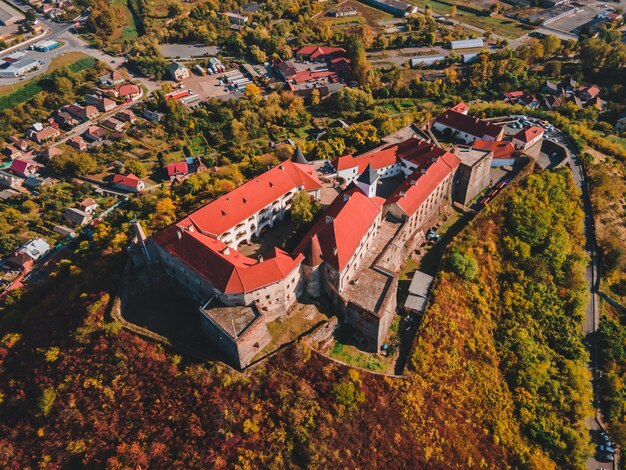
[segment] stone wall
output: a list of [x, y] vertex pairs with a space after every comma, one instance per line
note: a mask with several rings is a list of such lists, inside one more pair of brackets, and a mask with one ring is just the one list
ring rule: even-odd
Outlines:
[[245, 368], [260, 351], [270, 342], [271, 338], [264, 319], [263, 315], [257, 317], [251, 325], [237, 338], [233, 338], [227, 334], [206, 315], [200, 310], [204, 332], [228, 359], [233, 365], [241, 369]]

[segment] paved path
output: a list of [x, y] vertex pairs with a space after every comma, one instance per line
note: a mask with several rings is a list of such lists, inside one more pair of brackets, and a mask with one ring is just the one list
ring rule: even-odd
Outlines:
[[[557, 136], [556, 141], [565, 147], [568, 161], [575, 181], [581, 191], [581, 197], [585, 214], [584, 228], [586, 240], [585, 249], [589, 255], [590, 261], [586, 271], [587, 287], [589, 299], [586, 309], [586, 315], [582, 330], [587, 336], [589, 346], [590, 360], [588, 367], [592, 377], [592, 384], [594, 400], [595, 416], [587, 418], [587, 426], [597, 442], [599, 432], [606, 429], [599, 406], [600, 401], [599, 390], [597, 386], [597, 382], [599, 363], [599, 354], [596, 335], [594, 335], [599, 326], [599, 297], [598, 293], [599, 285], [599, 262], [593, 212], [588, 186], [582, 166], [577, 154], [574, 153], [568, 139], [559, 132]], [[617, 463], [599, 462], [593, 455], [586, 463], [586, 469], [595, 470], [602, 468], [618, 468]]]

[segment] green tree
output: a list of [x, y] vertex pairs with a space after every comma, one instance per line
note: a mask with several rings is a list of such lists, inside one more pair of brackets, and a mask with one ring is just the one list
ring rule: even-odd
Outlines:
[[467, 253], [462, 252], [458, 250], [454, 250], [448, 258], [448, 268], [457, 274], [469, 280], [473, 280], [476, 276], [478, 272], [478, 263], [475, 257]]

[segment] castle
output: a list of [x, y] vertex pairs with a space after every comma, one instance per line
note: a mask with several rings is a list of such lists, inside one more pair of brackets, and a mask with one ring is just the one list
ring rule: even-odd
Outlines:
[[[487, 184], [489, 171], [489, 152], [482, 151], [481, 158], [466, 160], [414, 135], [399, 143], [386, 145], [360, 156], [345, 155], [333, 161], [334, 179], [344, 187], [290, 254], [276, 247], [255, 259], [243, 255], [238, 249], [286, 217], [295, 194], [304, 191], [313, 200], [319, 200], [323, 184], [313, 166], [297, 150], [293, 161], [285, 161], [227, 194], [213, 201], [142, 242], [146, 257], [186, 289], [199, 303], [204, 330], [234, 365], [245, 367], [271, 340], [266, 324], [287, 314], [292, 305], [304, 296], [316, 297], [325, 296], [332, 302], [343, 322], [351, 325], [362, 336], [362, 348], [375, 352], [380, 350], [396, 310], [397, 276], [401, 265], [418, 242], [423, 241], [425, 230], [437, 223], [442, 210], [451, 203], [455, 193], [467, 195], [469, 189], [473, 193]], [[394, 177], [400, 184], [385, 198], [376, 195], [379, 181]]]

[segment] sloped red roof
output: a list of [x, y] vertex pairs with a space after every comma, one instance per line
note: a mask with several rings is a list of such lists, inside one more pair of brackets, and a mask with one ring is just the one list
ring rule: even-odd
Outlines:
[[304, 70], [296, 73], [291, 79], [296, 83], [302, 83], [307, 82], [312, 80], [316, 80], [329, 77], [336, 76], [336, 73], [332, 71], [314, 71]]
[[116, 174], [114, 177], [113, 183], [128, 187], [137, 188], [140, 181], [140, 179], [135, 175], [131, 173], [127, 175]]
[[336, 171], [341, 171], [358, 166], [358, 163], [355, 158], [351, 155], [345, 155], [335, 159], [332, 164]]
[[24, 176], [29, 168], [35, 166], [33, 163], [19, 159], [14, 159], [11, 164], [9, 168], [12, 172], [16, 173], [17, 175]]
[[376, 170], [384, 168], [398, 162], [402, 159], [418, 164], [423, 160], [437, 158], [447, 152], [445, 150], [433, 145], [422, 139], [413, 137], [397, 144], [393, 144], [378, 150], [355, 157], [348, 155], [340, 157], [333, 162], [333, 166], [339, 171], [351, 168], [358, 166], [358, 173], [361, 174], [370, 165]]
[[544, 133], [544, 129], [540, 127], [536, 126], [532, 126], [521, 130], [514, 136], [514, 138], [526, 143], [531, 141]]
[[279, 281], [288, 276], [304, 260], [302, 255], [292, 256], [277, 248], [273, 249], [262, 262], [244, 256], [237, 251], [227, 247], [223, 242], [198, 232], [189, 218], [185, 219], [166, 228], [153, 236], [153, 240], [170, 254], [178, 258], [207, 280], [220, 291], [230, 294], [250, 292]]
[[514, 157], [515, 149], [511, 142], [505, 141], [494, 141], [476, 140], [472, 145], [473, 148], [484, 150], [493, 151], [493, 159], [510, 159]]
[[140, 93], [140, 88], [137, 86], [133, 84], [124, 84], [119, 87], [118, 90], [119, 95], [123, 97], [138, 94]]
[[482, 139], [486, 135], [496, 139], [502, 131], [502, 127], [475, 117], [469, 116], [453, 110], [448, 110], [436, 118], [435, 122], [442, 124], [451, 128]]
[[450, 108], [451, 111], [455, 111], [459, 113], [465, 114], [469, 109], [470, 108], [467, 104], [463, 102], [459, 102], [458, 104]]
[[288, 192], [303, 185], [305, 192], [321, 188], [321, 184], [312, 166], [285, 161], [264, 173], [205, 206], [188, 216], [202, 232], [218, 236], [263, 209]]
[[428, 197], [439, 185], [443, 180], [454, 172], [460, 163], [460, 159], [456, 156], [448, 152], [446, 152], [433, 163], [426, 164], [417, 169], [403, 181], [394, 192], [387, 200], [387, 204], [391, 204], [396, 203], [404, 213], [410, 216], [414, 214]]
[[186, 174], [188, 171], [188, 164], [185, 162], [178, 162], [174, 163], [171, 163], [165, 166], [168, 176], [175, 176], [181, 174]]
[[308, 246], [316, 235], [318, 239], [324, 261], [338, 271], [343, 269], [355, 251], [363, 237], [373, 225], [374, 221], [381, 211], [384, 200], [379, 197], [368, 198], [356, 187], [352, 187], [338, 195], [335, 199], [297, 247], [294, 253], [303, 253], [310, 249]]
[[338, 47], [330, 47], [322, 46], [310, 45], [303, 47], [296, 52], [297, 55], [304, 55], [308, 56], [312, 59], [323, 58], [327, 56], [338, 54], [347, 54], [347, 52], [344, 48]]

